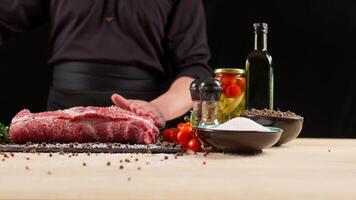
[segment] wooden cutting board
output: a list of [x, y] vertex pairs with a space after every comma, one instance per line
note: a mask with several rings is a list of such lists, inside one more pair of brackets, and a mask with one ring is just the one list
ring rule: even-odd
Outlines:
[[206, 155], [202, 153], [179, 156], [172, 154], [82, 154], [75, 155], [71, 154], [23, 153], [7, 154], [5, 161], [1, 161], [4, 156], [0, 156], [0, 199], [12, 200], [25, 199], [58, 199], [63, 200], [72, 199], [76, 200], [105, 199], [178, 199], [192, 200], [221, 199], [227, 200], [232, 199], [273, 199], [282, 200], [289, 199], [356, 200], [356, 194], [355, 186], [356, 180], [356, 140], [306, 139], [298, 139], [281, 147], [268, 149], [257, 155], [240, 155], [213, 153]]

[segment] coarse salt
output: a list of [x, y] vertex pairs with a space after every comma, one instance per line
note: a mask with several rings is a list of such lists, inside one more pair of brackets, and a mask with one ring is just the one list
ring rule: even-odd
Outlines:
[[261, 125], [250, 119], [242, 117], [236, 117], [216, 127], [210, 129], [219, 130], [240, 131], [251, 131], [268, 132], [272, 132], [271, 130]]

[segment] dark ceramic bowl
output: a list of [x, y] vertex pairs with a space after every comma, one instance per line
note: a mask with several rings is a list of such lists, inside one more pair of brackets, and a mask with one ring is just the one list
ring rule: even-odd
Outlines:
[[289, 142], [294, 139], [297, 138], [301, 131], [303, 126], [303, 121], [304, 121], [303, 117], [297, 116], [299, 117], [271, 117], [255, 115], [243, 115], [240, 117], [245, 117], [250, 119], [264, 126], [270, 126], [279, 128], [283, 130], [282, 136], [276, 144], [276, 146], [279, 146], [288, 142]]
[[198, 137], [204, 142], [212, 146], [225, 152], [253, 152], [268, 148], [274, 145], [278, 141], [282, 133], [284, 131], [278, 128], [268, 127], [273, 131], [271, 132], [244, 131], [213, 130], [215, 129], [198, 128], [197, 133]]

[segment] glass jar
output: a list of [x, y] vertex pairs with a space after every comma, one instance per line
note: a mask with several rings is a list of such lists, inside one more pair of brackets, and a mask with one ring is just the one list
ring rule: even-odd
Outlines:
[[219, 80], [222, 86], [222, 90], [220, 99], [218, 107], [218, 118], [220, 123], [223, 123], [235, 117], [239, 117], [246, 108], [246, 74], [245, 70], [236, 68], [221, 68], [214, 71], [216, 80]]

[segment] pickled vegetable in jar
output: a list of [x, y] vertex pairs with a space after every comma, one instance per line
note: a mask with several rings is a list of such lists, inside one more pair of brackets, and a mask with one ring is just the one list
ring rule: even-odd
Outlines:
[[222, 86], [222, 90], [220, 99], [218, 107], [218, 118], [220, 123], [223, 123], [235, 117], [239, 117], [246, 108], [246, 85], [245, 70], [241, 69], [233, 68], [221, 68], [215, 70], [215, 79], [220, 81]]

